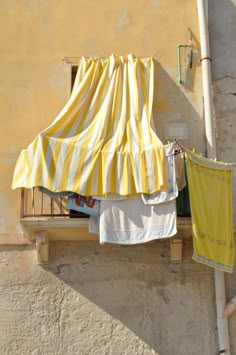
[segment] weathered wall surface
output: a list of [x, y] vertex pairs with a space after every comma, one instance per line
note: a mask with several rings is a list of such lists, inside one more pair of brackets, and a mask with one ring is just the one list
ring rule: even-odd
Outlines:
[[36, 265], [36, 254], [33, 247], [1, 248], [0, 286], [0, 339], [1, 355], [19, 355], [24, 354], [47, 355], [174, 355], [217, 354], [217, 336], [215, 326], [215, 314], [212, 269], [191, 262], [191, 244], [184, 245], [184, 263], [176, 265], [169, 263], [169, 242], [161, 242], [156, 242], [136, 247], [102, 246], [92, 242], [71, 243], [57, 242], [51, 247], [51, 261], [49, 266], [45, 268]]
[[[236, 52], [236, 44], [235, 40], [236, 26], [236, 0], [231, 0], [217, 1], [209, 0], [209, 24], [212, 61], [213, 87], [216, 120], [217, 142], [217, 151], [218, 159], [227, 162], [236, 162], [236, 68], [235, 64]], [[236, 293], [236, 287], [235, 272], [231, 275], [226, 275], [226, 296], [229, 301]], [[230, 339], [231, 347], [231, 353], [236, 355], [236, 339], [235, 335], [236, 323], [236, 316], [234, 313], [229, 320]], [[233, 196], [234, 218], [234, 224], [236, 227], [236, 166], [233, 166]]]
[[236, 44], [235, 40], [236, 24], [236, 0], [222, 0], [220, 1], [208, 0], [209, 6], [209, 29], [210, 39], [211, 55], [213, 60], [212, 65], [212, 69], [213, 79], [216, 80], [226, 76], [232, 77], [236, 77], [235, 57], [236, 53]]
[[[235, 39], [236, 27], [236, 0], [215, 1], [209, 0], [209, 27], [211, 51], [213, 61], [212, 66], [213, 85], [216, 120], [217, 144], [217, 149], [218, 159], [227, 162], [236, 162], [236, 68], [235, 64], [236, 52], [236, 43]], [[236, 166], [234, 166], [233, 183], [233, 192], [234, 206], [236, 206]], [[234, 208], [234, 221], [236, 227], [236, 208]]]
[[[72, 355], [76, 354], [119, 355], [212, 355], [217, 354], [217, 344], [214, 295], [213, 273], [211, 269], [191, 261], [191, 242], [184, 245], [183, 263], [174, 266], [169, 263], [169, 243], [165, 241], [135, 247], [103, 246], [92, 243], [52, 243], [49, 267], [41, 267], [36, 264], [36, 252], [34, 246], [0, 246], [0, 355]], [[159, 137], [165, 141], [165, 125], [183, 123], [187, 124], [189, 136], [183, 143], [204, 153], [203, 115], [198, 25], [196, 3], [185, 0], [171, 1], [160, 0], [120, 1], [91, 1], [60, 1], [32, 0], [14, 1], [0, 0], [2, 38], [0, 45], [1, 56], [0, 121], [0, 237], [9, 238], [19, 232], [19, 193], [10, 189], [14, 165], [21, 149], [27, 146], [41, 130], [48, 126], [63, 106], [69, 96], [70, 80], [70, 67], [62, 57], [69, 57], [69, 62], [76, 62], [77, 56], [107, 56], [111, 54], [125, 55], [131, 52], [138, 56], [155, 55], [155, 80], [154, 117]], [[234, 160], [235, 142], [233, 138], [235, 97], [233, 56], [229, 54], [234, 42], [226, 41], [225, 20], [221, 7], [223, 2], [232, 21], [235, 9], [233, 1], [211, 0], [210, 21], [213, 53], [217, 54], [217, 67], [213, 60], [216, 99], [217, 130], [219, 134], [218, 149], [220, 158]], [[192, 29], [194, 46], [193, 67], [190, 71], [182, 55], [184, 84], [181, 88], [177, 83], [177, 63], [176, 44], [189, 42], [188, 27]], [[227, 279], [227, 295], [230, 299], [236, 292], [234, 278], [230, 275]], [[227, 47], [227, 63], [223, 67], [218, 54], [222, 49], [222, 44]], [[231, 341], [236, 353], [236, 341], [234, 337], [235, 321], [234, 315], [230, 321]], [[227, 22], [228, 28], [232, 30], [231, 23]], [[228, 143], [232, 142], [233, 152]], [[226, 108], [222, 111], [222, 101]]]
[[[227, 162], [236, 162], [236, 78], [225, 75], [223, 75], [221, 79], [215, 80], [213, 83], [216, 120], [217, 144], [217, 151], [218, 159]], [[236, 227], [236, 163], [233, 167], [233, 179], [232, 183], [233, 189], [234, 221], [235, 229]]]

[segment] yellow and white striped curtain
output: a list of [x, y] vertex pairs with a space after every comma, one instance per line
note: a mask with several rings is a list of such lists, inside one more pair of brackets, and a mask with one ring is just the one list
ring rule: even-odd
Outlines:
[[68, 102], [50, 126], [38, 135], [28, 148], [22, 151], [18, 159], [15, 169], [12, 187], [17, 188], [22, 187], [29, 188], [41, 186], [55, 192], [64, 191], [72, 191], [82, 195], [98, 195], [103, 196], [109, 194], [127, 195], [141, 193], [152, 193], [167, 187], [163, 146], [151, 127], [154, 77], [154, 66], [152, 58], [137, 58], [131, 54], [126, 57], [111, 56], [105, 59], [100, 58], [90, 59], [81, 58], [72, 93]]

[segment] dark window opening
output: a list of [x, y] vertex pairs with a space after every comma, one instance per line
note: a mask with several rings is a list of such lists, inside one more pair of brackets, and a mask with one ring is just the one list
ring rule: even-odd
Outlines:
[[76, 76], [78, 67], [78, 65], [72, 65], [71, 68], [71, 91], [72, 91]]

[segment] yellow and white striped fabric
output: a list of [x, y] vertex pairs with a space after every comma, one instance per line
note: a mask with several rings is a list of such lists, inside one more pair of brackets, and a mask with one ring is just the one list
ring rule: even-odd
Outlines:
[[50, 126], [38, 135], [26, 150], [22, 150], [16, 165], [12, 184], [13, 188], [42, 186], [53, 192], [66, 191], [72, 191], [86, 196], [91, 195], [98, 195], [103, 196], [109, 194], [127, 195], [141, 193], [152, 193], [168, 186], [166, 175], [163, 145], [151, 127], [154, 77], [154, 66], [152, 58], [137, 58], [131, 54], [126, 57], [111, 56], [105, 59], [100, 58], [90, 59], [82, 58], [78, 66], [77, 74], [71, 96], [68, 102]]

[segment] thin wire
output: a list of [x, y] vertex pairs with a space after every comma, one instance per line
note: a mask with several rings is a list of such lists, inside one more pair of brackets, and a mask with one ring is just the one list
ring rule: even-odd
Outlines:
[[[177, 146], [184, 152], [186, 153], [187, 148], [185, 148], [179, 143], [177, 139], [173, 138], [173, 143], [177, 144], [175, 145]], [[236, 166], [236, 162], [231, 162], [233, 163], [229, 162], [223, 162], [222, 160], [222, 163], [229, 165]], [[219, 162], [221, 161], [216, 160]]]
[[[110, 57], [108, 56], [64, 56], [62, 59], [62, 61], [66, 64], [76, 64], [74, 63], [73, 63], [73, 59], [79, 59], [83, 58], [88, 59], [95, 59], [97, 58], [102, 59], [106, 59]], [[143, 59], [148, 58], [150, 58], [150, 56], [139, 56], [135, 56], [135, 58]], [[152, 55], [151, 56], [154, 60], [155, 59], [159, 50], [158, 50]], [[126, 54], [125, 58], [127, 56]]]

